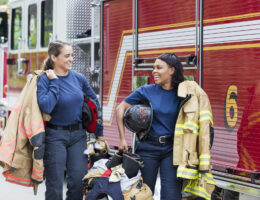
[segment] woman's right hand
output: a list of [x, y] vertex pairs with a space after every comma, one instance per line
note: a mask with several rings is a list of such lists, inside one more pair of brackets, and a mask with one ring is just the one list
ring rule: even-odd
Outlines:
[[123, 123], [123, 119], [124, 113], [127, 108], [131, 106], [131, 105], [127, 103], [124, 101], [122, 101], [117, 107], [116, 111], [116, 116], [118, 128], [120, 139], [119, 149], [122, 150], [126, 151], [126, 152], [128, 151], [128, 147], [127, 143], [125, 139], [125, 128]]
[[49, 80], [56, 79], [58, 79], [57, 75], [54, 73], [54, 70], [48, 69], [50, 70], [46, 70], [46, 74]]
[[125, 150], [123, 151], [128, 152], [128, 147], [127, 143], [125, 139], [120, 139], [119, 150]]

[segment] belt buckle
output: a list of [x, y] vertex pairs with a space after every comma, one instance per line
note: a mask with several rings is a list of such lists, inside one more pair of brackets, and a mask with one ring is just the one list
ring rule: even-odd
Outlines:
[[71, 132], [75, 130], [75, 129], [73, 125], [69, 125], [69, 127], [68, 125], [66, 129]]
[[166, 136], [160, 136], [159, 138], [159, 142], [160, 144], [164, 144], [166, 141]]
[[80, 125], [78, 124], [73, 124], [69, 126], [69, 130], [72, 132], [77, 130], [80, 129]]
[[73, 131], [73, 127], [70, 125], [69, 127], [68, 125], [68, 129], [71, 133]]

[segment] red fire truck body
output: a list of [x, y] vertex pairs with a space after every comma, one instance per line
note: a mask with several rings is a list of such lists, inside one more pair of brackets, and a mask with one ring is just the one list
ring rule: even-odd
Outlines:
[[[246, 1], [238, 0], [226, 1], [222, 0], [216, 1], [209, 0], [201, 1], [188, 0], [184, 1], [178, 0], [155, 1], [151, 0], [109, 0], [102, 3], [101, 41], [102, 57], [102, 88], [104, 131], [105, 137], [111, 145], [117, 146], [119, 142], [116, 119], [116, 106], [138, 86], [138, 81], [145, 84], [153, 83], [152, 70], [152, 64], [146, 63], [146, 61], [163, 53], [175, 53], [186, 60], [190, 54], [195, 55], [197, 61], [193, 59], [195, 65], [185, 64], [184, 73], [187, 78], [197, 81], [207, 93], [211, 102], [213, 112], [215, 133], [214, 142], [211, 152], [211, 162], [217, 184], [224, 188], [260, 196], [259, 174], [260, 168], [260, 48], [260, 5], [257, 0]], [[130, 145], [131, 132], [127, 132], [128, 144]]]
[[[47, 55], [48, 42], [56, 39], [72, 41], [75, 48], [74, 70], [81, 72], [93, 79], [91, 85], [95, 87], [98, 94], [98, 81], [101, 81], [99, 94], [102, 102], [104, 129], [104, 135], [111, 146], [118, 146], [119, 140], [116, 119], [116, 106], [135, 89], [143, 84], [153, 84], [152, 69], [152, 62], [159, 55], [163, 53], [177, 53], [184, 65], [185, 78], [197, 81], [207, 93], [211, 102], [213, 114], [215, 134], [213, 146], [211, 150], [211, 162], [215, 181], [219, 187], [260, 197], [260, 79], [260, 5], [257, 0], [185, 0], [167, 0], [163, 1], [147, 0], [107, 0], [88, 2], [71, 0], [60, 3], [60, 0], [10, 0], [10, 12], [8, 45], [2, 44], [0, 64], [2, 77], [1, 82], [1, 99], [6, 99], [8, 113], [12, 107], [27, 79], [27, 75], [32, 71], [40, 68], [41, 63]], [[92, 19], [100, 20], [94, 14], [99, 12], [99, 2], [101, 6], [101, 34], [99, 38], [99, 27], [96, 23], [88, 24]], [[76, 38], [80, 34], [87, 29], [92, 29], [91, 37]], [[131, 145], [131, 133], [127, 131], [128, 144]], [[100, 68], [99, 65], [99, 39], [100, 41]], [[1, 123], [6, 115], [1, 115]], [[0, 125], [0, 134], [4, 126]], [[91, 18], [88, 13], [93, 13]], [[37, 37], [36, 43], [33, 37]]]

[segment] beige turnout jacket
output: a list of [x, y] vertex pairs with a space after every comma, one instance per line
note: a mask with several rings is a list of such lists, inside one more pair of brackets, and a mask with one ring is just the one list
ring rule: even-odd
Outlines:
[[177, 120], [175, 129], [173, 153], [173, 164], [178, 166], [177, 173], [177, 177], [184, 179], [183, 191], [185, 191], [204, 198], [210, 200], [211, 193], [213, 192], [215, 183], [211, 174], [210, 159], [210, 138], [213, 138], [213, 120], [210, 102], [208, 96], [196, 82], [192, 81], [185, 81], [180, 83], [178, 89], [178, 96], [182, 98], [180, 111]]
[[[44, 169], [43, 165], [44, 145], [45, 131], [43, 117], [37, 102], [37, 83], [38, 77], [44, 73], [43, 71], [38, 71], [33, 73], [32, 78], [27, 83], [23, 89], [8, 119], [7, 124], [0, 142], [0, 165], [5, 169], [3, 173], [7, 181], [25, 186], [34, 186], [37, 190], [37, 185], [43, 181], [43, 173]], [[46, 114], [46, 120], [51, 119]]]
[[212, 114], [211, 107], [207, 94], [198, 86], [196, 82], [192, 81], [184, 81], [179, 85], [178, 92], [179, 97], [183, 98], [183, 101], [181, 102], [182, 106], [179, 113], [176, 124], [174, 140], [174, 153], [173, 161], [174, 165], [180, 165], [194, 167], [198, 167], [199, 170], [208, 171], [210, 168], [210, 128], [213, 124]]

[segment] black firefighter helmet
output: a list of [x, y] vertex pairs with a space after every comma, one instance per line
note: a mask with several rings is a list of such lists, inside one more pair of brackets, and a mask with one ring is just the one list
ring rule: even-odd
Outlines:
[[130, 106], [126, 111], [125, 111], [123, 119], [125, 127], [129, 129], [132, 132], [136, 133], [138, 138], [141, 139], [148, 133], [151, 127], [152, 122], [153, 118], [153, 112], [151, 104], [148, 102], [143, 102], [140, 104]]

